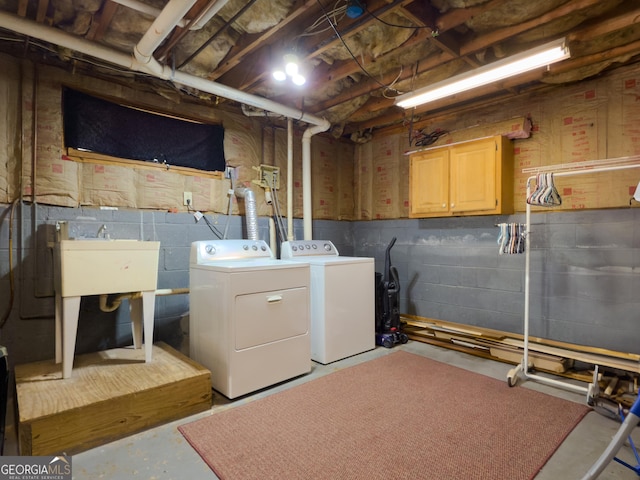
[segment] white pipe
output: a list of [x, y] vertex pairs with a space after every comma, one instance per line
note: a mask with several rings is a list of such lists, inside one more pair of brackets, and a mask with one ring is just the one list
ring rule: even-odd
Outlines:
[[[177, 24], [180, 28], [189, 28], [189, 30], [196, 30], [200, 29], [227, 4], [229, 0], [212, 0], [204, 11], [194, 20], [190, 22], [182, 18]], [[111, 0], [116, 3], [141, 13], [154, 17], [154, 18], [159, 16], [162, 10], [137, 0]]]
[[267, 99], [254, 95], [180, 71], [174, 71], [170, 67], [161, 65], [152, 55], [155, 43], [162, 40], [170, 31], [166, 31], [169, 25], [175, 26], [178, 20], [169, 18], [169, 12], [176, 16], [185, 14], [196, 0], [189, 0], [188, 5], [183, 5], [180, 0], [174, 0], [168, 4], [138, 45], [134, 49], [135, 59], [128, 55], [73, 35], [58, 29], [40, 24], [6, 12], [0, 12], [0, 27], [83, 53], [132, 70], [148, 73], [154, 76], [231, 100], [282, 115], [288, 118], [295, 119], [314, 125], [304, 132], [302, 140], [303, 184], [303, 205], [304, 239], [312, 240], [311, 161], [311, 136], [329, 129], [330, 124], [326, 119], [305, 113], [300, 110], [282, 105]]
[[293, 132], [292, 121], [289, 117], [287, 121], [287, 150], [288, 154], [287, 161], [287, 240], [290, 241], [294, 240], [293, 211], [294, 210], [293, 205]]
[[273, 217], [269, 217], [269, 244], [271, 249], [274, 254], [276, 254], [277, 250], [276, 231], [276, 226]]
[[155, 291], [155, 295], [158, 296], [176, 295], [179, 294], [189, 294], [189, 288], [174, 288], [172, 289], [158, 289]]
[[145, 33], [138, 43], [134, 48], [134, 52], [137, 59], [144, 64], [148, 63], [152, 58], [154, 52], [189, 11], [198, 0], [170, 0], [153, 22], [151, 26]]
[[[155, 18], [161, 13], [161, 9], [152, 6], [144, 3], [138, 0], [112, 0], [113, 2], [136, 11], [147, 15]], [[184, 27], [184, 21], [177, 23], [181, 28]]]
[[58, 29], [40, 24], [6, 12], [0, 11], [0, 27], [12, 31], [58, 45], [120, 66], [127, 69], [151, 74], [163, 79], [172, 80], [176, 83], [198, 89], [205, 92], [259, 108], [314, 125], [330, 125], [326, 120], [277, 103], [259, 96], [254, 95], [211, 81], [178, 71], [174, 72], [168, 67], [162, 67], [153, 57], [146, 65], [136, 61], [132, 56], [70, 34]]
[[190, 26], [190, 30], [195, 30], [200, 29], [209, 22], [209, 20], [219, 12], [230, 0], [213, 0], [201, 15], [200, 17], [194, 21], [192, 26]]
[[303, 214], [304, 236], [304, 240], [312, 240], [312, 207], [311, 184], [311, 137], [316, 134], [327, 130], [331, 126], [327, 120], [323, 119], [323, 124], [307, 128], [303, 134], [302, 143], [302, 163], [303, 185]]

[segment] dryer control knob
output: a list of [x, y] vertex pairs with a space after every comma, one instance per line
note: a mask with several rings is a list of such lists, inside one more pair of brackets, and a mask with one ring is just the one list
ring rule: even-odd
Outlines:
[[332, 250], [331, 245], [329, 244], [324, 244], [324, 250], [328, 252]]
[[205, 245], [205, 249], [206, 253], [212, 255], [216, 253], [216, 250], [214, 246], [210, 244]]

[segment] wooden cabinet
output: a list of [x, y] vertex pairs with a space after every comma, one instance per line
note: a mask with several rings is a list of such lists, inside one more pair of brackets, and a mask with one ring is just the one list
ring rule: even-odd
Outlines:
[[423, 150], [410, 155], [410, 218], [497, 214], [513, 213], [513, 143], [505, 137], [496, 136]]

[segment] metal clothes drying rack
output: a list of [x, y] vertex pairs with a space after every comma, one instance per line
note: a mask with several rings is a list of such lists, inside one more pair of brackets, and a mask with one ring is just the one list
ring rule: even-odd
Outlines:
[[[598, 365], [595, 365], [594, 373], [592, 382], [586, 387], [531, 373], [529, 363], [529, 321], [530, 299], [530, 252], [531, 206], [528, 202], [526, 206], [525, 233], [525, 294], [524, 317], [524, 346], [522, 363], [509, 371], [507, 377], [508, 386], [514, 386], [517, 382], [517, 377], [521, 375], [527, 379], [552, 386], [564, 388], [575, 392], [587, 394], [587, 403], [591, 405], [598, 392]], [[640, 155], [627, 157], [563, 164], [523, 169], [522, 173], [534, 174], [527, 179], [526, 188], [527, 199], [531, 194], [531, 184], [538, 173], [553, 173], [553, 177], [569, 176], [635, 168], [640, 168]]]
[[[630, 436], [631, 432], [636, 428], [640, 419], [640, 397], [638, 397], [634, 403], [622, 424], [608, 446], [599, 458], [581, 480], [592, 480], [597, 478], [610, 462], [612, 459], [632, 470], [640, 477], [640, 458], [636, 449]], [[618, 451], [627, 439], [628, 439], [637, 461], [639, 465], [633, 466], [619, 459], [615, 456]]]

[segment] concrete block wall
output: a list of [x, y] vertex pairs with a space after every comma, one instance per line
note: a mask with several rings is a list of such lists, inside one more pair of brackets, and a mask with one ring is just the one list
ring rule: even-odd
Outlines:
[[[148, 211], [103, 210], [92, 208], [67, 208], [25, 204], [15, 207], [12, 218], [10, 205], [0, 207], [0, 316], [5, 313], [10, 304], [9, 231], [12, 223], [14, 298], [11, 312], [0, 333], [0, 344], [8, 347], [11, 362], [22, 363], [54, 358], [54, 305], [52, 245], [56, 237], [56, 224], [61, 221], [67, 222], [70, 237], [95, 237], [101, 226], [106, 225], [106, 232], [111, 238], [160, 241], [158, 289], [189, 288], [189, 259], [191, 242], [217, 238], [203, 219], [197, 222], [192, 214]], [[77, 354], [129, 345], [132, 341], [128, 300], [124, 301], [115, 312], [102, 312], [99, 308], [99, 297], [82, 297], [76, 346]], [[185, 352], [184, 338], [188, 327], [189, 298], [186, 294], [156, 296], [154, 337]], [[228, 225], [228, 238], [247, 238], [244, 217], [231, 216]], [[219, 232], [224, 233], [227, 222], [227, 216], [207, 214], [207, 218]], [[269, 241], [269, 220], [261, 217], [258, 222], [259, 238]]]
[[[342, 255], [375, 257], [377, 272], [384, 270], [384, 253], [392, 237], [398, 237], [390, 256], [401, 277], [401, 312], [523, 334], [525, 255], [498, 255], [498, 222], [524, 223], [524, 215], [440, 219], [408, 219], [352, 222], [320, 220], [313, 222], [313, 238], [332, 240]], [[530, 315], [531, 335], [640, 354], [640, 209], [619, 209], [594, 211], [533, 213], [531, 230]], [[54, 358], [54, 345], [52, 244], [57, 221], [68, 221], [71, 236], [94, 236], [103, 223], [112, 237], [161, 241], [157, 288], [184, 288], [189, 286], [189, 254], [192, 241], [216, 238], [203, 220], [197, 222], [191, 213], [107, 210], [24, 205], [13, 212], [14, 300], [10, 316], [0, 331], [0, 344], [8, 347], [11, 363], [21, 363]], [[97, 296], [82, 299], [76, 352], [82, 353], [132, 344], [127, 300], [113, 313], [100, 312]], [[155, 339], [185, 351], [189, 306], [188, 294], [156, 297]], [[7, 310], [10, 298], [9, 241], [10, 206], [0, 206], [0, 316]], [[227, 238], [247, 238], [243, 217], [231, 216]], [[258, 222], [260, 239], [269, 240], [269, 220], [262, 216]], [[225, 215], [206, 215], [219, 232], [225, 231]], [[302, 220], [294, 220], [294, 238], [304, 239]]]
[[[530, 335], [640, 354], [640, 212], [637, 208], [571, 212], [545, 212], [532, 214], [530, 263]], [[497, 240], [500, 231], [495, 225], [502, 222], [525, 223], [524, 215], [360, 222], [353, 223], [354, 255], [376, 257], [376, 271], [382, 271], [384, 264], [384, 250], [393, 236], [398, 239], [391, 251], [392, 263], [398, 268], [401, 284], [401, 311], [415, 315], [523, 334], [525, 292], [525, 255], [499, 255]]]

